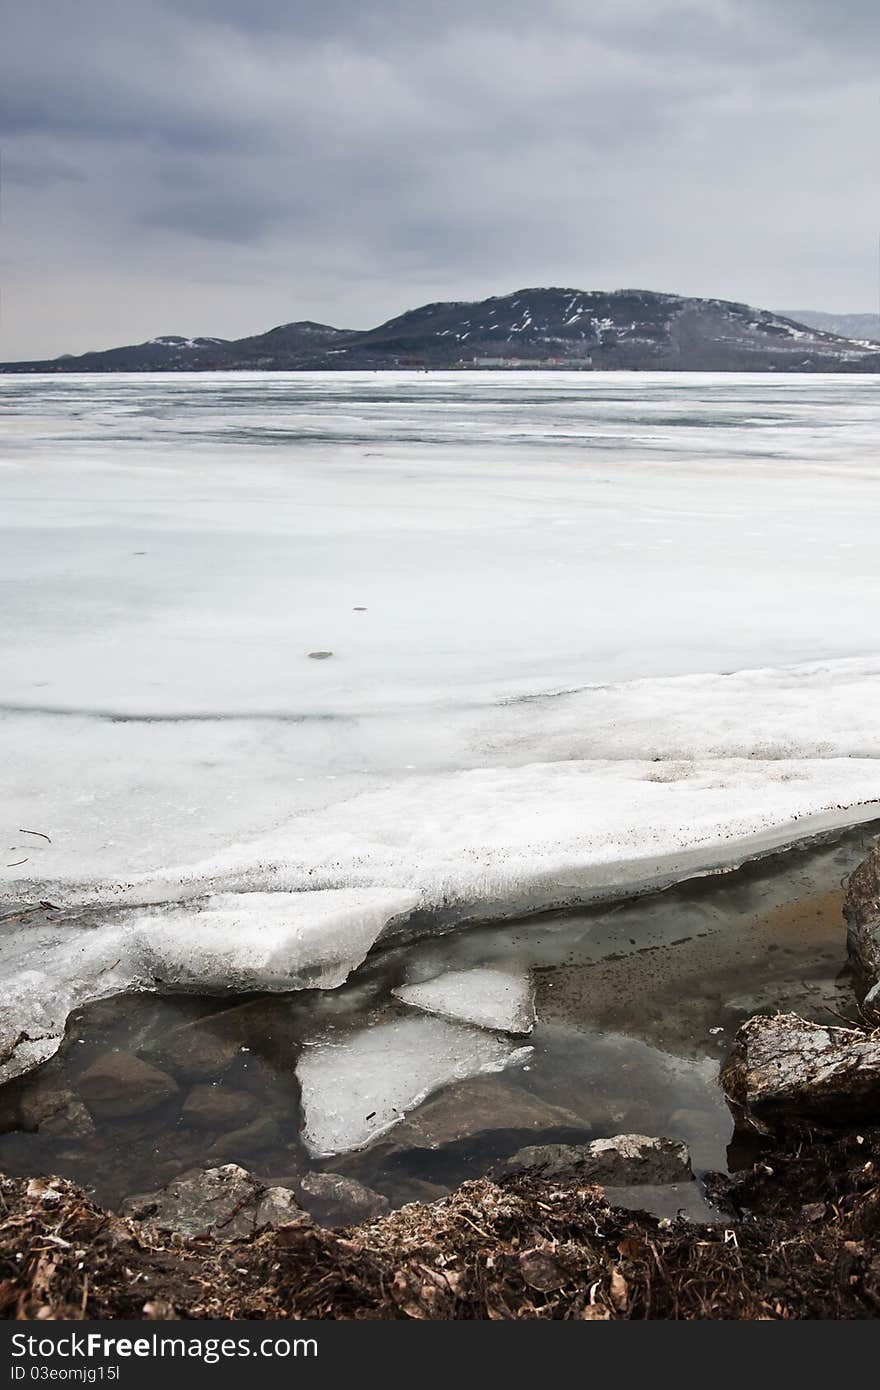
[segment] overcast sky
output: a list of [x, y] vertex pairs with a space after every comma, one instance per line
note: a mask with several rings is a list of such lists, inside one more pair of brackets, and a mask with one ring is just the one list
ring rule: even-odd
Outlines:
[[428, 300], [474, 298], [545, 283], [589, 289], [635, 286], [740, 299], [763, 306], [871, 312], [877, 304], [880, 7], [875, 0], [564, 0], [17, 0], [0, 0], [0, 106], [2, 110], [2, 358], [43, 356], [135, 341], [167, 332], [237, 336], [301, 317], [364, 328]]

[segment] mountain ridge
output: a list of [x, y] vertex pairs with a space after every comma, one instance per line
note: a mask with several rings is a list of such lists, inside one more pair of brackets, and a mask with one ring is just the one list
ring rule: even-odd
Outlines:
[[807, 309], [794, 311], [787, 310], [779, 311], [782, 315], [813, 328], [822, 329], [858, 342], [870, 341], [880, 344], [880, 316], [877, 312], [869, 313], [836, 313]]
[[880, 343], [856, 340], [775, 312], [732, 301], [637, 289], [607, 291], [535, 286], [476, 301], [438, 301], [420, 305], [367, 330], [342, 329], [308, 320], [292, 321], [240, 339], [162, 335], [147, 342], [59, 358], [0, 364], [0, 373], [253, 370], [377, 370], [401, 368], [476, 369], [483, 367], [654, 370], [880, 371]]

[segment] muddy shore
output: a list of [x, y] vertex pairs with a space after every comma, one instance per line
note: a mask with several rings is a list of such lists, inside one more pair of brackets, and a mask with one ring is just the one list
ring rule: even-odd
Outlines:
[[839, 1136], [802, 1135], [786, 1147], [766, 1150], [749, 1173], [714, 1181], [713, 1196], [728, 1219], [714, 1226], [696, 1226], [611, 1207], [599, 1188], [523, 1176], [471, 1182], [434, 1204], [409, 1206], [356, 1228], [324, 1229], [304, 1216], [250, 1240], [164, 1237], [152, 1226], [104, 1211], [71, 1182], [4, 1178], [0, 1184], [0, 1313], [4, 1318], [479, 1319], [864, 1319], [880, 1315], [880, 1129]]
[[[693, 1174], [687, 1148], [680, 1140], [627, 1135], [561, 1146], [550, 1141], [489, 1161], [446, 1195], [404, 1205], [337, 1173], [306, 1173], [293, 1188], [262, 1179], [236, 1165], [194, 1169], [159, 1191], [104, 1205], [71, 1176], [0, 1176], [0, 1318], [286, 1319], [755, 1319], [876, 1318], [880, 1313], [880, 1035], [874, 1006], [880, 843], [850, 876], [842, 904], [840, 892], [789, 905], [767, 903], [760, 917], [749, 918], [740, 946], [751, 966], [768, 960], [756, 947], [765, 934], [824, 943], [845, 914], [852, 971], [847, 987], [856, 1018], [818, 1022], [789, 1011], [751, 1015], [741, 1022], [719, 1077], [740, 1145], [733, 1172], [701, 1172], [699, 1189], [707, 1199], [696, 1213], [674, 1205]], [[561, 978], [596, 1010], [610, 996], [617, 961], [611, 957]], [[816, 998], [800, 957], [794, 974], [799, 1003], [835, 1013]], [[660, 1215], [649, 1199], [649, 1183], [667, 1184], [674, 1214]], [[681, 969], [666, 977], [662, 955], [653, 957], [658, 1003]], [[350, 1213], [343, 1218], [319, 1207], [340, 1185]], [[711, 938], [694, 933], [698, 967], [710, 964]], [[754, 983], [777, 993], [792, 969]], [[117, 1072], [109, 1068], [113, 1106], [121, 1104]], [[100, 1111], [107, 1097], [83, 1091], [87, 1102]], [[225, 1093], [202, 1085], [214, 1109]], [[64, 1114], [79, 1116], [83, 1104], [74, 1097]], [[632, 1181], [637, 1198], [623, 1196]]]

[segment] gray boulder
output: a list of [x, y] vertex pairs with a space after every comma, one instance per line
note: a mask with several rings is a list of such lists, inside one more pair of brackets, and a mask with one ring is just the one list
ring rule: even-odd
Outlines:
[[866, 858], [853, 872], [848, 880], [843, 909], [847, 925], [847, 943], [850, 957], [869, 987], [869, 999], [871, 1003], [880, 1004], [876, 987], [880, 981], [880, 841], [878, 841]]
[[693, 1178], [688, 1147], [680, 1141], [639, 1135], [619, 1135], [612, 1138], [595, 1140], [581, 1145], [553, 1144], [526, 1147], [494, 1167], [492, 1177], [525, 1174], [548, 1180], [577, 1180], [592, 1184], [625, 1187], [647, 1184], [654, 1185], [683, 1182]]
[[764, 1133], [795, 1120], [815, 1120], [832, 1123], [867, 1122], [880, 1106], [880, 1035], [860, 1029], [820, 1025], [791, 1014], [772, 1017], [758, 1016], [746, 1021], [738, 1031], [731, 1052], [721, 1071], [721, 1083], [738, 1126]]
[[221, 1167], [191, 1171], [182, 1175], [157, 1192], [129, 1197], [122, 1205], [122, 1214], [187, 1237], [209, 1234], [232, 1239], [249, 1239], [263, 1229], [308, 1220], [292, 1190], [281, 1187], [267, 1187], [238, 1165], [228, 1164]]

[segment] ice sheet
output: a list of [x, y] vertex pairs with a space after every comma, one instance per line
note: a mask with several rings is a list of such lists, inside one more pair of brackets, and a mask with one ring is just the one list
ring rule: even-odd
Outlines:
[[47, 913], [28, 914], [16, 929], [8, 929], [3, 948], [3, 976], [0, 985], [0, 1083], [51, 1057], [59, 1047], [68, 1015], [77, 1006], [127, 990], [179, 989], [215, 993], [337, 987], [361, 963], [374, 941], [397, 916], [405, 916], [418, 901], [415, 893], [363, 889], [294, 893], [241, 893], [197, 899], [184, 910], [176, 908], [126, 912], [94, 920], [55, 920]]
[[321, 1042], [305, 1049], [296, 1063], [304, 1118], [303, 1140], [313, 1156], [329, 1156], [358, 1149], [389, 1130], [434, 1091], [454, 1081], [524, 1063], [532, 1054], [531, 1047], [518, 1047], [497, 1035], [437, 1018], [412, 1017], [357, 1030], [333, 1042]]
[[487, 1028], [519, 1035], [531, 1033], [535, 1021], [534, 992], [527, 972], [487, 968], [475, 968], [470, 970], [448, 971], [424, 982], [404, 984], [392, 991], [396, 997], [409, 1006], [434, 1014]]

